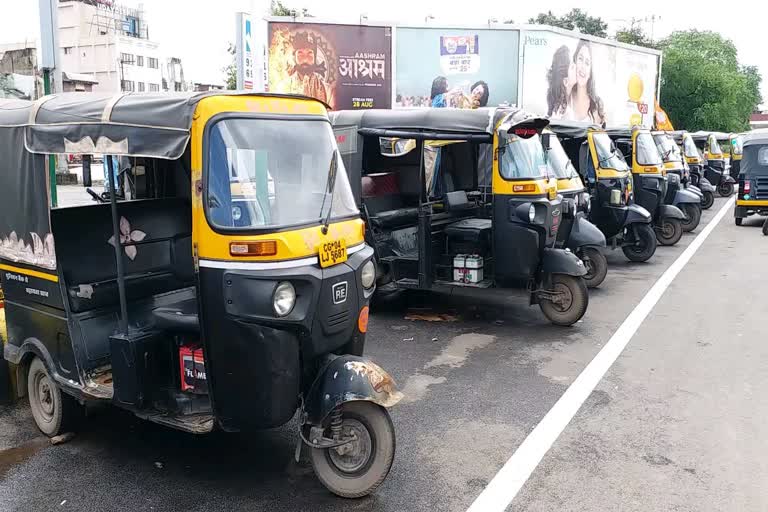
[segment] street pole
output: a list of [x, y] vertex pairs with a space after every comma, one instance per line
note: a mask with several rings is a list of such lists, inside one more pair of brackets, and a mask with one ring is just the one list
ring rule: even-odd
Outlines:
[[[56, 90], [62, 91], [61, 74], [61, 65], [59, 61], [58, 32], [57, 14], [58, 4], [55, 0], [39, 0], [39, 8], [41, 43], [40, 44], [41, 54], [40, 58], [43, 75], [44, 95], [53, 94], [51, 79], [54, 73]], [[51, 207], [57, 207], [56, 161], [54, 155], [49, 155], [48, 159], [49, 181]]]
[[[56, 170], [56, 164], [55, 155], [49, 155], [48, 160], [49, 184], [51, 205], [52, 209], [57, 207], [57, 193]], [[43, 76], [44, 94], [47, 95], [51, 94], [51, 73], [49, 69], [43, 69]]]

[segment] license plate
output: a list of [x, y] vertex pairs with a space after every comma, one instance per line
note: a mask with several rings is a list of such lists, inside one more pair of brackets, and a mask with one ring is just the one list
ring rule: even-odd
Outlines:
[[347, 253], [346, 240], [340, 239], [321, 243], [319, 255], [320, 266], [324, 268], [338, 264], [347, 261]]

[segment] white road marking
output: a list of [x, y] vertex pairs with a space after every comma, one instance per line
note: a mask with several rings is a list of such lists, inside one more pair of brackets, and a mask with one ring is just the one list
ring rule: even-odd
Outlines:
[[689, 261], [733, 205], [736, 197], [732, 197], [722, 207], [711, 221], [657, 281], [600, 351], [575, 380], [541, 421], [527, 437], [466, 512], [502, 512], [506, 510], [542, 459], [625, 348], [638, 329], [674, 279]]

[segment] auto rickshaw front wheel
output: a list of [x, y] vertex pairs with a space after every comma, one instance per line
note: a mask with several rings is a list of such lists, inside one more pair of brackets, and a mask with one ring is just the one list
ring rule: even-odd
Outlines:
[[703, 197], [701, 201], [701, 205], [702, 209], [708, 209], [712, 207], [714, 203], [715, 199], [714, 193], [710, 191], [703, 191]]
[[[334, 448], [312, 448], [309, 455], [316, 475], [323, 485], [336, 495], [346, 498], [360, 498], [373, 492], [386, 478], [393, 464], [396, 445], [394, 428], [389, 414], [385, 408], [371, 402], [361, 401], [344, 403], [330, 414], [326, 435], [333, 436], [333, 428], [340, 429], [337, 435], [343, 439], [353, 437], [353, 441]], [[340, 423], [333, 425], [334, 417], [339, 418], [340, 411]]]
[[627, 258], [633, 262], [647, 262], [654, 254], [658, 244], [653, 229], [650, 224], [634, 224], [632, 227], [633, 241], [622, 246], [622, 250]]
[[62, 393], [40, 359], [36, 357], [32, 361], [29, 367], [27, 378], [27, 388], [30, 407], [35, 423], [42, 433], [50, 437], [54, 437], [68, 431], [76, 422], [83, 411], [74, 398]]
[[729, 197], [733, 192], [733, 184], [723, 181], [717, 187], [718, 194], [723, 197]]
[[680, 219], [664, 218], [656, 230], [656, 236], [659, 243], [665, 246], [671, 246], [676, 244], [682, 237], [683, 231], [682, 223]]
[[588, 247], [581, 250], [579, 254], [584, 264], [587, 271], [583, 278], [588, 288], [596, 288], [602, 283], [607, 275], [608, 267], [607, 259], [599, 248], [592, 247]]
[[685, 203], [681, 204], [681, 208], [686, 218], [682, 223], [682, 228], [684, 232], [690, 232], [696, 229], [700, 223], [702, 212], [700, 205], [693, 203]]
[[539, 298], [539, 305], [542, 312], [552, 323], [561, 326], [571, 326], [583, 317], [587, 309], [589, 297], [586, 283], [583, 278], [564, 274], [553, 274], [551, 280], [551, 289]]

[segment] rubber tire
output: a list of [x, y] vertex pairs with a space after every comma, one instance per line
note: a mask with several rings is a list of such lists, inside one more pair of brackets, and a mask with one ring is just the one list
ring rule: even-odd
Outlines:
[[662, 220], [662, 224], [667, 223], [671, 224], [672, 228], [672, 235], [666, 239], [662, 234], [662, 229], [656, 230], [656, 236], [659, 243], [664, 246], [672, 246], [678, 243], [682, 237], [683, 233], [682, 222], [678, 219], [674, 219], [669, 218]]
[[690, 232], [695, 230], [699, 226], [702, 213], [701, 207], [697, 204], [693, 203], [685, 203], [681, 205], [681, 209], [686, 216], [686, 220], [682, 221], [682, 228], [684, 232]]
[[338, 496], [345, 498], [358, 498], [363, 497], [375, 491], [385, 479], [389, 473], [393, 463], [396, 446], [396, 440], [394, 428], [388, 412], [385, 408], [371, 402], [361, 401], [355, 401], [342, 404], [343, 417], [352, 417], [365, 425], [372, 438], [374, 446], [374, 459], [362, 475], [351, 478], [340, 474], [332, 465], [326, 453], [327, 449], [310, 449], [310, 458], [316, 476], [327, 489]]
[[702, 209], [708, 209], [712, 207], [714, 203], [715, 199], [714, 193], [710, 191], [703, 191], [703, 198], [701, 201], [701, 205]]
[[587, 286], [583, 278], [564, 274], [552, 274], [552, 281], [553, 287], [557, 284], [561, 284], [568, 288], [571, 293], [573, 299], [570, 308], [564, 312], [557, 311], [552, 303], [547, 300], [540, 300], [538, 305], [546, 318], [555, 325], [568, 327], [574, 324], [583, 317], [586, 312], [589, 301], [589, 294]]
[[581, 250], [581, 254], [580, 255], [583, 262], [588, 258], [594, 271], [592, 276], [586, 275], [583, 278], [588, 288], [596, 288], [605, 280], [608, 270], [608, 263], [606, 257], [599, 248], [588, 247]]
[[735, 225], [738, 226], [742, 226], [743, 220], [743, 218], [737, 217], [735, 219]]
[[[39, 430], [48, 437], [53, 437], [67, 432], [74, 426], [81, 415], [82, 409], [75, 399], [63, 393], [48, 372], [42, 361], [36, 357], [32, 361], [29, 367], [27, 378], [27, 389], [30, 407], [34, 420]], [[48, 378], [53, 406], [53, 410], [49, 418], [43, 411], [35, 385], [38, 378]]]
[[768, 219], [765, 220], [762, 227], [762, 232], [764, 236], [768, 236]]
[[636, 262], [646, 262], [654, 255], [658, 244], [654, 231], [650, 224], [636, 224], [634, 227], [636, 234], [640, 239], [641, 243], [639, 251], [635, 246], [630, 246], [626, 245], [621, 248], [625, 256], [629, 261]]
[[730, 197], [733, 193], [733, 185], [729, 183], [723, 183], [725, 182], [721, 183], [717, 186], [717, 193], [722, 197]]

